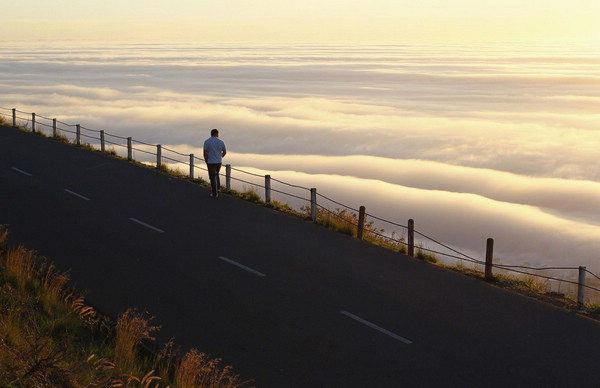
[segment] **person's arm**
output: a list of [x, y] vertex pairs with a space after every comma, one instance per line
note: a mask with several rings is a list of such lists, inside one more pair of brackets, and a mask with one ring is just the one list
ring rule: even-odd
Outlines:
[[203, 153], [204, 159], [207, 164], [208, 161], [208, 152], [205, 148], [203, 151]]
[[224, 157], [226, 155], [227, 151], [228, 150], [224, 149], [222, 151], [222, 157]]

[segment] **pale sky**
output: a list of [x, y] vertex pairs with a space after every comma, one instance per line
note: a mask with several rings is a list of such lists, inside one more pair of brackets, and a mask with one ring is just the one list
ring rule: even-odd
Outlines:
[[485, 41], [600, 41], [600, 25], [597, 21], [600, 11], [600, 2], [596, 0], [315, 0], [292, 1], [272, 0], [205, 0], [201, 1], [179, 0], [104, 0], [100, 1], [78, 0], [22, 0], [18, 1], [3, 1], [0, 40], [19, 40], [64, 39], [143, 42], [148, 41], [260, 41], [269, 42], [288, 41], [325, 42], [329, 41], [382, 42], [396, 43], [430, 41], [474, 42]]

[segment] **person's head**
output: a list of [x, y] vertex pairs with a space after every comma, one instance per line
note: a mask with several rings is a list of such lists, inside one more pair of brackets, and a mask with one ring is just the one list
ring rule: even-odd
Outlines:
[[212, 129], [211, 132], [211, 136], [214, 137], [219, 137], [219, 133], [218, 129]]

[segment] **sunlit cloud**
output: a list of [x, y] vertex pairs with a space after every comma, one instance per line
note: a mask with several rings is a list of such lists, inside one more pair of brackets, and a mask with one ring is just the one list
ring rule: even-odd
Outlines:
[[[243, 170], [261, 174], [271, 173], [273, 179], [294, 183], [307, 188], [315, 187], [319, 193], [328, 198], [334, 196], [336, 201], [355, 209], [365, 205], [368, 214], [405, 226], [409, 218], [414, 219], [417, 230], [438, 241], [442, 235], [444, 241], [479, 260], [485, 258], [485, 243], [488, 238], [495, 238], [496, 259], [503, 264], [524, 264], [539, 266], [554, 266], [568, 263], [598, 268], [595, 252], [600, 246], [600, 225], [593, 225], [555, 215], [536, 206], [500, 201], [476, 194], [416, 188], [372, 179], [330, 174], [309, 174], [293, 171], [268, 171], [240, 166]], [[406, 233], [404, 228], [378, 221], [376, 225], [390, 232]], [[274, 189], [301, 196], [304, 190], [295, 191], [284, 185], [273, 184]], [[275, 197], [280, 200], [303, 205], [307, 203], [276, 192]], [[331, 210], [341, 208], [338, 204], [319, 197], [319, 204]], [[441, 249], [436, 244], [422, 237], [421, 242], [430, 249]], [[254, 179], [234, 171], [233, 175], [240, 179]], [[240, 188], [250, 189], [250, 185], [239, 184]], [[454, 263], [458, 260], [445, 258], [446, 262]], [[262, 180], [254, 178], [258, 187]]]
[[[308, 187], [313, 187], [351, 206], [364, 205], [376, 215], [388, 215], [401, 223], [413, 217], [421, 230], [472, 252], [480, 252], [487, 236], [497, 238], [499, 254], [505, 262], [526, 261], [540, 263], [572, 260], [576, 265], [592, 264], [600, 221], [600, 159], [596, 156], [599, 147], [600, 97], [597, 67], [600, 63], [598, 56], [578, 53], [569, 56], [555, 47], [533, 52], [531, 46], [460, 51], [456, 46], [334, 46], [268, 47], [169, 45], [82, 47], [59, 46], [43, 48], [7, 47], [0, 49], [0, 106], [37, 114], [149, 143], [170, 146], [197, 155], [211, 128], [219, 128], [229, 150], [226, 162]], [[563, 237], [573, 242], [573, 246], [559, 242]]]

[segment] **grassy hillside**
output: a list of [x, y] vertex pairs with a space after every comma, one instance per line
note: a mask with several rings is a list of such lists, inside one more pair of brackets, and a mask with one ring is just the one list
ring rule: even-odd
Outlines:
[[193, 349], [183, 355], [178, 353], [171, 342], [162, 349], [152, 352], [142, 345], [160, 328], [151, 324], [152, 318], [147, 313], [130, 310], [119, 316], [116, 322], [100, 315], [72, 290], [66, 288], [69, 278], [67, 273], [60, 272], [50, 263], [24, 247], [9, 250], [6, 243], [8, 231], [0, 225], [0, 387], [80, 387], [84, 386], [129, 387], [240, 387], [249, 385], [251, 381], [243, 381], [233, 373], [231, 367], [219, 367], [219, 360]]

